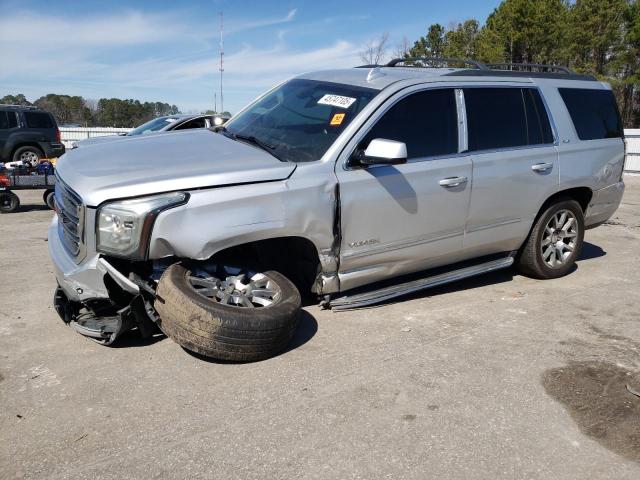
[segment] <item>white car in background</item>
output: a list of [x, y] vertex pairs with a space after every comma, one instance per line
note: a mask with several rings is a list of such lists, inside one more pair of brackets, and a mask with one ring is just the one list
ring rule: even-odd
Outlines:
[[72, 148], [99, 144], [129, 137], [144, 135], [191, 129], [206, 128], [222, 125], [229, 119], [226, 116], [209, 114], [178, 114], [173, 115], [157, 117], [141, 125], [125, 134], [101, 136], [78, 141], [72, 144]]

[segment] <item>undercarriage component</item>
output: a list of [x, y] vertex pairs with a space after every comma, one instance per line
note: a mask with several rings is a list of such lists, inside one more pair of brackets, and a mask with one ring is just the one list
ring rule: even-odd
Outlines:
[[88, 301], [83, 304], [69, 300], [63, 290], [59, 286], [54, 293], [54, 306], [61, 319], [78, 333], [91, 339], [103, 345], [111, 345], [123, 334], [133, 329], [137, 329], [143, 338], [148, 338], [157, 330], [154, 323], [156, 316], [152, 306], [140, 295], [133, 297], [129, 305], [119, 309], [107, 300], [101, 300]]

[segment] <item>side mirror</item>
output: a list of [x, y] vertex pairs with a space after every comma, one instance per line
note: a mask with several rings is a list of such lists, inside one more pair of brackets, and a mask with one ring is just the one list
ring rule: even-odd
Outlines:
[[402, 164], [407, 162], [407, 149], [405, 143], [386, 139], [376, 138], [370, 142], [364, 153], [359, 152], [355, 159], [360, 165], [393, 165]]

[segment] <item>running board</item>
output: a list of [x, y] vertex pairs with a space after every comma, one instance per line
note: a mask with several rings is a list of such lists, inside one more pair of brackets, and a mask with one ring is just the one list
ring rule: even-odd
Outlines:
[[333, 310], [345, 310], [374, 305], [391, 299], [460, 280], [502, 269], [510, 267], [514, 262], [514, 257], [511, 255], [507, 257], [437, 275], [424, 278], [367, 292], [352, 295], [348, 295], [330, 300], [329, 307]]

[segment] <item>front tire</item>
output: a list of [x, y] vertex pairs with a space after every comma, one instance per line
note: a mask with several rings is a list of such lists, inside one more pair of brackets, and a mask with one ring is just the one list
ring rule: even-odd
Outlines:
[[558, 278], [566, 275], [574, 268], [575, 262], [579, 256], [582, 248], [585, 228], [583, 211], [579, 203], [574, 200], [566, 199], [557, 202], [549, 206], [538, 218], [520, 252], [517, 262], [517, 266], [522, 273], [535, 278], [544, 279]]
[[158, 324], [164, 333], [186, 349], [211, 358], [233, 361], [256, 361], [271, 357], [285, 348], [294, 334], [298, 324], [302, 298], [293, 283], [278, 272], [272, 271], [255, 274], [250, 277], [241, 275], [216, 277], [206, 274], [192, 272], [180, 264], [174, 264], [163, 273], [156, 291], [155, 307], [160, 317]]
[[43, 195], [43, 200], [46, 205], [52, 210], [55, 210], [55, 191], [53, 190], [46, 190]]
[[20, 205], [20, 201], [18, 196], [14, 193], [9, 191], [0, 192], [0, 213], [4, 214], [13, 212], [17, 210]]

